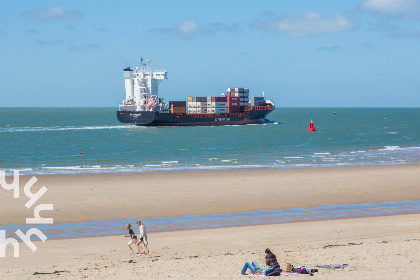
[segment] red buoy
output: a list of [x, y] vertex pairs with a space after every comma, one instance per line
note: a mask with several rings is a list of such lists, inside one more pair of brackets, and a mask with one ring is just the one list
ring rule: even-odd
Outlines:
[[316, 131], [316, 129], [314, 127], [314, 123], [311, 119], [309, 126], [308, 131]]

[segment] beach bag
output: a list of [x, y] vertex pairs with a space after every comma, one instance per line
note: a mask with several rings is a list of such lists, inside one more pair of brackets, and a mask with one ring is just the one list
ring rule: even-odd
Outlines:
[[294, 268], [292, 264], [288, 263], [287, 262], [286, 268], [286, 272], [290, 273], [291, 272], [293, 271], [293, 267]]

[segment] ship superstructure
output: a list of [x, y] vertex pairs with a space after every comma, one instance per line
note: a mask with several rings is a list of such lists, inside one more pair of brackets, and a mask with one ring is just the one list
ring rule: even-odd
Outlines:
[[125, 88], [126, 92], [126, 99], [119, 105], [120, 110], [133, 111], [157, 111], [161, 112], [169, 110], [165, 104], [163, 98], [159, 99], [158, 87], [161, 81], [167, 78], [167, 70], [157, 70], [151, 69], [150, 64], [151, 60], [144, 60], [141, 57], [141, 63], [140, 70], [137, 66], [135, 71], [128, 67], [124, 69]]
[[117, 113], [117, 117], [120, 122], [141, 126], [203, 126], [226, 125], [260, 124], [268, 122], [266, 117], [275, 107], [273, 103], [269, 100], [265, 100], [264, 91], [261, 97], [257, 97], [249, 96], [249, 88], [228, 88], [226, 92], [218, 96], [201, 97], [189, 96], [187, 101], [169, 101], [169, 103], [165, 103], [163, 98], [159, 98], [158, 87], [161, 81], [168, 78], [166, 70], [155, 70], [150, 67], [150, 60], [145, 60], [141, 59], [141, 64], [140, 69], [133, 70], [128, 67], [124, 69], [124, 74], [126, 95], [126, 99], [120, 104]]

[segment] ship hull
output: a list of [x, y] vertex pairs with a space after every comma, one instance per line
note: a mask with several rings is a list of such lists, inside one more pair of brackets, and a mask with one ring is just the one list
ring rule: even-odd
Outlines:
[[218, 114], [175, 114], [146, 111], [117, 111], [117, 117], [120, 122], [140, 126], [209, 126], [232, 125], [260, 124], [269, 122], [266, 118], [267, 114], [273, 110], [268, 109], [266, 110], [251, 110], [246, 114], [226, 114], [222, 113]]

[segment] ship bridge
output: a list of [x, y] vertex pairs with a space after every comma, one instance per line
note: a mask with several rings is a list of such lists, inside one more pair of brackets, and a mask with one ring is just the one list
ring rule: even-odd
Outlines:
[[138, 66], [135, 70], [130, 69], [130, 67], [123, 69], [124, 71], [126, 98], [120, 106], [120, 110], [137, 111], [164, 111], [168, 109], [166, 104], [164, 104], [163, 99], [159, 99], [158, 94], [158, 87], [161, 81], [168, 78], [167, 70], [155, 70], [150, 67], [151, 60], [145, 60], [141, 59], [140, 69]]

